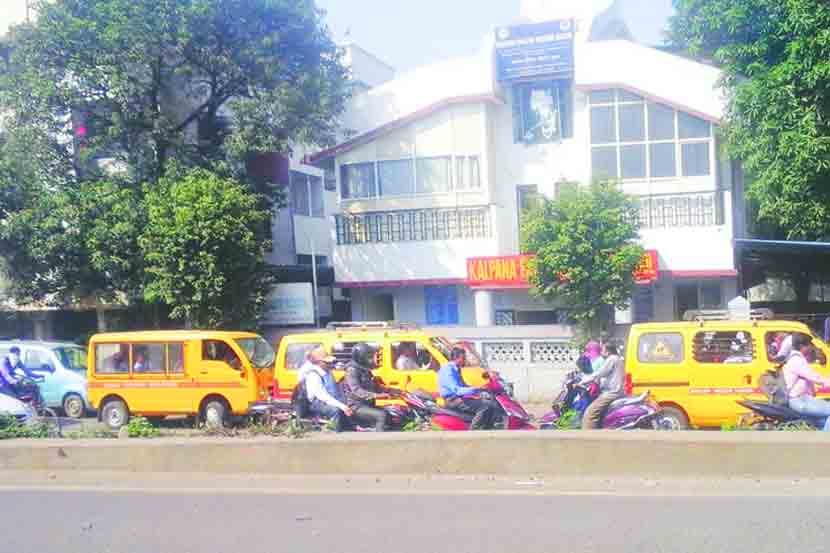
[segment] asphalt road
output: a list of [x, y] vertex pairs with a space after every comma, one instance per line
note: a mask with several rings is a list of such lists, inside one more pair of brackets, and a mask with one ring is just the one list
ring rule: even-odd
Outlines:
[[365, 494], [353, 491], [315, 489], [312, 493], [259, 490], [183, 489], [179, 491], [144, 489], [9, 489], [0, 490], [3, 506], [0, 518], [0, 553], [94, 553], [117, 552], [142, 553], [192, 552], [229, 553], [411, 553], [501, 553], [610, 552], [619, 553], [698, 552], [806, 553], [827, 551], [829, 503], [825, 497], [808, 497], [627, 495], [534, 493], [505, 493], [495, 490], [414, 493]]

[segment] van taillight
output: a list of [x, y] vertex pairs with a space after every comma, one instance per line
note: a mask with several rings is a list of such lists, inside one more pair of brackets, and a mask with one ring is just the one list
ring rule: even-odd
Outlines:
[[633, 391], [633, 384], [632, 377], [630, 373], [626, 373], [625, 376], [624, 386], [624, 390], [626, 395], [632, 395]]
[[271, 388], [271, 399], [275, 400], [278, 399], [279, 391], [279, 386], [278, 381], [275, 377]]

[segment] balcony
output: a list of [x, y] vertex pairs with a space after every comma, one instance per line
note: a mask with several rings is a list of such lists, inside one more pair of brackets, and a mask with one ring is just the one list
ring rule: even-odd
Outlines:
[[657, 229], [691, 227], [710, 227], [724, 224], [723, 201], [722, 192], [706, 192], [704, 193], [660, 195], [645, 196], [637, 199], [640, 205], [638, 221], [641, 229]]
[[492, 233], [489, 207], [476, 207], [472, 208], [407, 210], [358, 214], [340, 214], [335, 217], [337, 238], [337, 245], [348, 245], [380, 243], [421, 242], [466, 239], [479, 239], [490, 238]]

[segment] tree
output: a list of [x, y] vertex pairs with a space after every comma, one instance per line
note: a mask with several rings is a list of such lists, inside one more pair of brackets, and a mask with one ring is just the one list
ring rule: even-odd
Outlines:
[[147, 284], [144, 290], [147, 301], [166, 303], [171, 309], [170, 316], [201, 328], [253, 326], [264, 300], [270, 274], [264, 258], [271, 244], [260, 239], [258, 227], [270, 219], [270, 212], [259, 208], [259, 199], [234, 180], [218, 176], [203, 169], [194, 169], [183, 175], [163, 179], [145, 195], [145, 208], [148, 215], [147, 225], [139, 239], [140, 250], [146, 260]]
[[[349, 92], [346, 71], [314, 0], [38, 0], [35, 21], [15, 27], [0, 50], [0, 255], [7, 260], [16, 298], [23, 300], [47, 300], [58, 304], [89, 295], [103, 297], [124, 294], [133, 300], [162, 297], [157, 293], [143, 293], [151, 277], [136, 241], [148, 217], [146, 196], [170, 189], [167, 179], [188, 169], [201, 168], [244, 185], [257, 201], [257, 214], [282, 204], [277, 184], [254, 179], [247, 172], [248, 162], [258, 154], [270, 152], [289, 154], [298, 144], [330, 145]], [[257, 230], [259, 244], [270, 239], [270, 224], [264, 219]], [[259, 220], [258, 215], [245, 214], [245, 220]], [[249, 289], [255, 303], [259, 290]]]
[[634, 200], [619, 190], [614, 182], [601, 182], [586, 187], [578, 186], [564, 188], [557, 200], [542, 200], [528, 213], [521, 230], [523, 251], [536, 255], [530, 263], [530, 277], [536, 294], [547, 299], [560, 301], [573, 310], [573, 316], [585, 332], [594, 335], [601, 330], [609, 306], [624, 308], [629, 304], [635, 284], [634, 273], [642, 259], [643, 249], [638, 243], [637, 206]]
[[825, 239], [830, 236], [830, 38], [830, 4], [823, 0], [674, 0], [678, 12], [669, 25], [673, 43], [695, 55], [714, 60], [724, 71], [723, 83], [729, 97], [724, 132], [730, 156], [741, 160], [749, 178], [748, 196], [756, 205], [763, 226], [781, 229], [784, 236], [794, 239]]

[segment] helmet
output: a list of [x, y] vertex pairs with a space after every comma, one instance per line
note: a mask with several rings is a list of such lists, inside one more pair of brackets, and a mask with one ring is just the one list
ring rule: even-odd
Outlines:
[[359, 365], [365, 367], [374, 367], [374, 356], [377, 350], [373, 347], [366, 343], [358, 343], [353, 346], [351, 356], [352, 360]]

